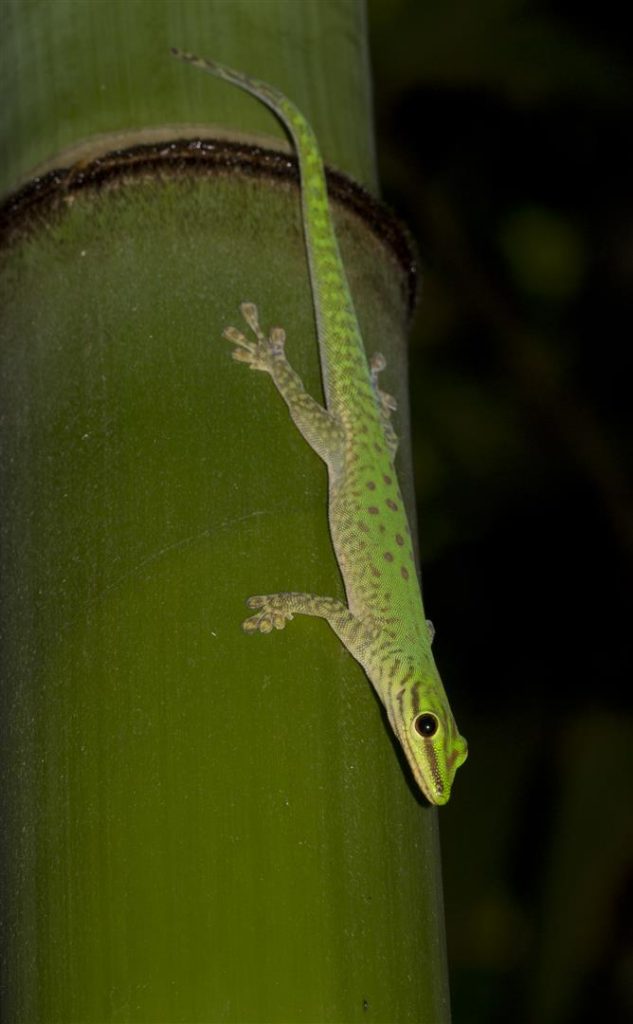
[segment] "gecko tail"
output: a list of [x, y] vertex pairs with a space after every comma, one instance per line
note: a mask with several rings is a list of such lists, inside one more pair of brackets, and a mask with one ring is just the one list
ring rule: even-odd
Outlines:
[[209, 74], [233, 84], [258, 99], [273, 112], [289, 134], [299, 162], [305, 240], [319, 339], [323, 379], [328, 408], [335, 413], [348, 408], [349, 375], [357, 371], [356, 388], [368, 402], [378, 426], [382, 430], [382, 422], [370, 376], [358, 323], [330, 212], [326, 177], [317, 139], [311, 125], [292, 101], [277, 88], [216, 61], [203, 58], [173, 47], [170, 52], [177, 58]]
[[263, 100], [281, 119], [289, 129], [287, 108], [292, 106], [283, 93], [266, 82], [251, 77], [219, 62], [200, 57], [190, 52], [182, 50], [176, 47], [170, 47], [171, 54], [178, 59], [190, 64], [205, 72], [234, 84], [245, 91]]

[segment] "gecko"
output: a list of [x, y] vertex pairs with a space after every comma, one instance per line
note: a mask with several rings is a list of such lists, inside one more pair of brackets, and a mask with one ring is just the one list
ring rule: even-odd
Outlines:
[[248, 634], [279, 631], [297, 614], [323, 618], [362, 668], [382, 701], [390, 724], [403, 749], [416, 782], [431, 805], [443, 805], [448, 801], [456, 771], [467, 758], [467, 743], [458, 730], [432, 652], [432, 627], [425, 617], [410, 528], [394, 464], [398, 441], [390, 416], [397, 406], [393, 398], [381, 389], [378, 378], [387, 363], [379, 352], [368, 361], [330, 211], [324, 165], [315, 133], [298, 108], [279, 89], [219, 63], [173, 48], [172, 55], [247, 92], [271, 109], [290, 136], [298, 160], [303, 226], [317, 331], [325, 407], [308, 394], [285, 354], [285, 329], [275, 326], [266, 333], [261, 327], [256, 304], [244, 301], [239, 308], [249, 333], [229, 325], [222, 334], [233, 345], [232, 356], [254, 370], [269, 374], [304, 439], [326, 464], [328, 473], [328, 516], [331, 539], [345, 589], [346, 603], [329, 596], [292, 592], [251, 596], [246, 603], [253, 613], [242, 626]]

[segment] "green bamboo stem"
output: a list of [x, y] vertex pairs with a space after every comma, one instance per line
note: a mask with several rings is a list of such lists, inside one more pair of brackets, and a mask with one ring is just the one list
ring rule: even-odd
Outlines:
[[[436, 814], [421, 805], [397, 757], [380, 709], [362, 672], [322, 623], [297, 620], [284, 633], [248, 639], [239, 628], [248, 594], [285, 588], [342, 594], [327, 530], [325, 469], [295, 431], [268, 381], [233, 363], [220, 331], [245, 298], [259, 302], [264, 322], [283, 322], [294, 364], [314, 394], [320, 394], [319, 371], [296, 188], [234, 176], [189, 179], [147, 179], [74, 195], [72, 202], [11, 243], [2, 256], [3, 566], [2, 626], [6, 685], [2, 775], [6, 802], [3, 1013], [9, 1021], [155, 1022], [444, 1021], [448, 1019]], [[169, 59], [167, 43], [202, 50], [278, 82], [311, 114], [330, 160], [371, 183], [373, 174], [362, 7], [354, 3], [169, 3], [153, 5], [101, 4], [10, 5], [5, 17], [6, 63], [17, 90], [6, 184], [13, 187], [35, 165], [92, 134], [202, 121], [276, 134], [275, 124], [253, 104]], [[353, 215], [338, 211], [339, 232], [370, 346], [386, 351], [406, 419], [403, 283], [385, 250]], [[401, 469], [409, 473], [406, 438]]]

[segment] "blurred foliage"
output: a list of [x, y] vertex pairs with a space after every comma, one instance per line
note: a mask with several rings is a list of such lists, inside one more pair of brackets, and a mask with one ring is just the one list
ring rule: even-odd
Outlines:
[[627, 601], [633, 545], [632, 497], [626, 462], [630, 433], [629, 361], [633, 226], [628, 128], [633, 102], [633, 80], [626, 6], [609, 2], [584, 14], [570, 2], [531, 3], [514, 0], [369, 0], [381, 180], [384, 196], [410, 227], [419, 245], [422, 286], [411, 351], [412, 420], [426, 604], [438, 630], [436, 653], [472, 754], [441, 820], [455, 1023], [563, 1024], [630, 1020], [633, 1013], [633, 826], [630, 796], [633, 750]]

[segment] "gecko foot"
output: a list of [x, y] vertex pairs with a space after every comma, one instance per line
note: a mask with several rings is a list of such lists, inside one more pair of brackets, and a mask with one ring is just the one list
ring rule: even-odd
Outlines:
[[273, 365], [276, 359], [284, 356], [285, 332], [280, 326], [272, 328], [268, 337], [265, 336], [259, 324], [258, 311], [255, 303], [241, 303], [240, 310], [247, 324], [257, 339], [254, 341], [248, 340], [244, 334], [231, 325], [223, 331], [223, 336], [234, 344], [233, 359], [249, 364], [252, 369], [272, 373]]
[[284, 628], [287, 621], [292, 620], [293, 615], [282, 595], [263, 595], [248, 597], [247, 604], [250, 609], [259, 609], [258, 613], [246, 619], [242, 624], [244, 631], [248, 633], [259, 632], [265, 634], [269, 633], [274, 629], [280, 630]]
[[380, 405], [381, 413], [384, 419], [388, 420], [392, 412], [397, 410], [397, 403], [395, 398], [391, 395], [381, 390], [379, 386], [378, 375], [386, 368], [386, 358], [379, 352], [375, 352], [370, 359], [370, 368], [371, 382], [379, 401]]
[[386, 368], [386, 361], [382, 353], [378, 352], [373, 354], [370, 360], [370, 372], [371, 382], [378, 404], [386, 444], [392, 458], [394, 458], [398, 447], [398, 439], [391, 422], [391, 413], [397, 409], [397, 403], [395, 397], [379, 389], [378, 376]]

